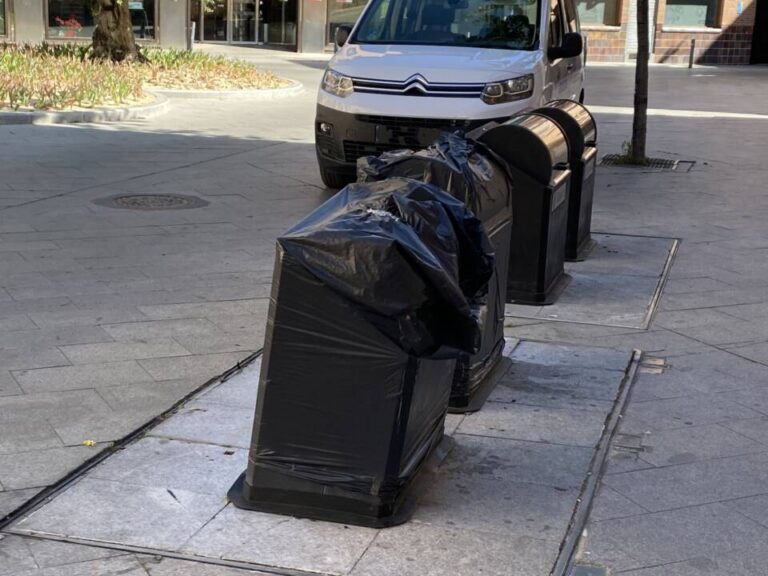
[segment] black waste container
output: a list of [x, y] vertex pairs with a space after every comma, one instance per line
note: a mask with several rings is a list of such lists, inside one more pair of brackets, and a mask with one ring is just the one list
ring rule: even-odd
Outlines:
[[559, 125], [549, 118], [538, 114], [529, 113], [516, 116], [503, 123], [491, 122], [467, 134], [467, 138], [480, 142], [506, 162], [513, 183], [512, 208], [514, 217], [511, 235], [509, 270], [506, 295], [508, 302], [524, 304], [552, 304], [567, 285], [569, 278], [563, 271], [570, 171], [568, 167], [568, 146], [565, 135]]
[[598, 155], [596, 145], [597, 131], [595, 119], [586, 107], [577, 102], [569, 100], [557, 100], [549, 103], [533, 112], [549, 117], [558, 123], [565, 133], [569, 147], [569, 165], [572, 172], [569, 193], [565, 256], [567, 261], [581, 261], [587, 256], [595, 244], [591, 237], [591, 220], [594, 190], [596, 160]]
[[230, 490], [230, 498], [239, 507], [275, 513], [377, 527], [394, 525], [407, 520], [421, 470], [440, 445], [458, 351], [473, 352], [479, 343], [479, 328], [468, 301], [486, 288], [492, 271], [493, 257], [479, 221], [459, 201], [431, 185], [404, 179], [391, 179], [383, 182], [349, 185], [279, 239], [248, 469]]
[[495, 385], [496, 369], [502, 357], [504, 345], [504, 312], [512, 223], [512, 186], [503, 161], [497, 159], [482, 145], [451, 134], [444, 134], [424, 151], [401, 150], [358, 159], [358, 181], [367, 182], [381, 180], [395, 176], [410, 178], [433, 184], [460, 200], [480, 219], [491, 242], [495, 258], [493, 275], [489, 283], [488, 292], [471, 303], [481, 324], [481, 340], [479, 352], [473, 354], [463, 353], [459, 355], [454, 376], [449, 407], [450, 412], [472, 412], [480, 409]]

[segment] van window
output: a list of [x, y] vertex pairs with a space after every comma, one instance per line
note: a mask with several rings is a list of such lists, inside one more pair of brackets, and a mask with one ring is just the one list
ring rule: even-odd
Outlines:
[[578, 12], [576, 8], [574, 0], [564, 0], [563, 4], [566, 18], [568, 26], [568, 31], [578, 33], [580, 30]]
[[562, 7], [559, 0], [550, 0], [549, 36], [549, 46], [554, 47], [561, 46], [564, 33], [564, 18], [562, 12]]
[[538, 47], [538, 26], [539, 0], [371, 0], [371, 4], [363, 15], [356, 31], [350, 41], [354, 43], [379, 44], [443, 45], [481, 47], [522, 50], [532, 50]]

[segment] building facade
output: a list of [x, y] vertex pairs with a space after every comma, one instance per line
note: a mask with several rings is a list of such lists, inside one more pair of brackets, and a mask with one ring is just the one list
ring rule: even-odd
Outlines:
[[[39, 43], [44, 41], [55, 42], [90, 42], [95, 25], [95, 20], [91, 8], [91, 0], [0, 0], [0, 43]], [[189, 16], [189, 8], [186, 0], [128, 0], [134, 32], [138, 42], [180, 47], [187, 47], [186, 27]]]
[[[680, 64], [689, 62], [693, 40], [693, 62], [700, 64], [751, 64], [768, 63], [768, 0], [649, 0], [649, 42], [652, 62]], [[637, 53], [636, 0], [587, 0], [579, 3], [582, 27], [587, 37], [589, 59], [593, 61], [620, 62], [634, 59]]]
[[[194, 42], [208, 42], [265, 45], [303, 52], [320, 52], [330, 48], [336, 28], [341, 25], [353, 25], [367, 0], [128, 0], [135, 34], [139, 42], [186, 49]], [[768, 63], [768, 0], [649, 0], [649, 39], [653, 62], [688, 63], [692, 40], [695, 41], [694, 62], [704, 64], [735, 64]], [[95, 25], [90, 0], [0, 0], [0, 42], [24, 43], [89, 41]], [[624, 62], [636, 58], [637, 44], [636, 20], [637, 0], [577, 0], [580, 18], [587, 41], [589, 61]]]

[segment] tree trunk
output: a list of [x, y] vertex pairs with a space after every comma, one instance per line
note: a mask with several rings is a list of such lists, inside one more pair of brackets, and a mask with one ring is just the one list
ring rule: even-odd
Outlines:
[[633, 162], [638, 164], [646, 162], [646, 145], [648, 92], [649, 24], [648, 20], [649, 12], [648, 0], [637, 0], [637, 27], [638, 45], [635, 76], [634, 111], [631, 150]]
[[146, 61], [139, 51], [135, 41], [128, 4], [128, 0], [97, 0], [98, 11], [97, 18], [97, 25], [92, 36], [93, 50], [92, 59], [108, 59], [115, 62], [132, 61]]

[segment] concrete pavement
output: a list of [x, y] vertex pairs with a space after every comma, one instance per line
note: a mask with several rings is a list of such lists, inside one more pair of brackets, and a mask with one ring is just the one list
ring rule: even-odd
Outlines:
[[[0, 144], [5, 161], [0, 185], [0, 516], [7, 514], [26, 499], [108, 445], [166, 409], [182, 396], [260, 348], [271, 277], [274, 236], [328, 196], [316, 177], [311, 131], [313, 92], [309, 87], [304, 94], [283, 102], [260, 103], [174, 100], [173, 111], [159, 119], [115, 125], [49, 126], [3, 126]], [[136, 211], [106, 208], [92, 201], [120, 194], [165, 192], [197, 195], [211, 202], [204, 210]], [[81, 445], [88, 439], [98, 443], [93, 448]]]
[[[102, 126], [0, 126], [0, 153], [5, 160], [0, 181], [0, 517], [98, 452], [261, 346], [275, 236], [328, 196], [316, 172], [311, 133], [314, 93], [325, 58], [278, 58], [264, 51], [239, 48], [238, 52], [308, 86], [304, 94], [282, 102], [221, 102], [175, 99], [168, 115], [148, 121]], [[664, 368], [639, 375], [588, 529], [581, 560], [637, 576], [688, 574], [763, 574], [768, 533], [768, 274], [765, 233], [768, 202], [765, 192], [768, 120], [666, 116], [649, 120], [649, 154], [697, 161], [691, 172], [659, 172], [621, 168], [599, 169], [593, 229], [683, 239], [655, 319], [648, 330], [510, 319], [508, 335], [528, 339], [589, 344], [627, 350], [635, 346], [664, 361]], [[668, 110], [767, 113], [763, 97], [766, 69], [652, 68], [651, 106]], [[237, 574], [229, 569], [141, 558], [81, 546], [8, 538], [0, 541], [0, 559], [13, 557], [32, 574]], [[143, 212], [105, 208], [92, 201], [121, 193], [189, 193], [211, 202], [201, 209]], [[588, 103], [622, 107], [631, 101], [631, 67], [594, 67], [589, 70]], [[600, 152], [616, 152], [631, 133], [631, 116], [599, 113]]]

